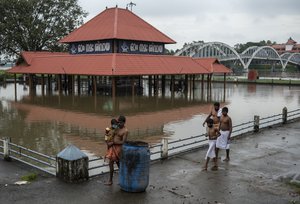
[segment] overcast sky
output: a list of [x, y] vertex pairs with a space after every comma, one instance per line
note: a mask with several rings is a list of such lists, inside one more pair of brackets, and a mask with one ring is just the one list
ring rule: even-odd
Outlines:
[[167, 49], [180, 49], [185, 42], [189, 42], [202, 40], [206, 42], [212, 42], [216, 41], [225, 43], [233, 46], [238, 43], [255, 42], [266, 40], [276, 41], [278, 43], [284, 43], [291, 37], [300, 44], [300, 0], [79, 0], [79, 3], [89, 14], [85, 21], [89, 20], [101, 12], [107, 7], [115, 7], [117, 4], [119, 8], [125, 8], [128, 3], [132, 2], [136, 4], [132, 9], [134, 13], [177, 42], [175, 45], [167, 45]]

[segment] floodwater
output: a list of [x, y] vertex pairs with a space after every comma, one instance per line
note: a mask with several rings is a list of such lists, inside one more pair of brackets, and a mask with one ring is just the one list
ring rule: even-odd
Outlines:
[[[299, 108], [300, 100], [300, 87], [279, 86], [247, 84], [227, 84], [225, 92], [222, 83], [216, 83], [212, 85], [211, 97], [207, 97], [206, 89], [202, 90], [197, 82], [194, 91], [185, 92], [176, 92], [173, 97], [167, 90], [166, 95], [150, 96], [146, 94], [142, 96], [121, 96], [114, 98], [107, 96], [92, 96], [86, 95], [76, 96], [60, 95], [55, 92], [42, 94], [41, 87], [38, 86], [35, 94], [30, 93], [27, 86], [21, 84], [17, 85], [17, 94], [15, 94], [15, 88], [13, 84], [8, 84], [0, 87], [0, 137], [12, 137], [12, 142], [48, 155], [54, 156], [69, 144], [73, 144], [87, 153], [98, 156], [103, 156], [106, 149], [104, 141], [104, 128], [109, 126], [111, 118], [125, 115], [127, 119], [126, 125], [130, 132], [128, 140], [138, 140], [153, 143], [159, 143], [162, 137], [169, 137], [171, 140], [203, 134], [205, 130], [202, 124], [208, 113], [214, 101], [220, 101], [222, 106], [227, 106], [234, 125], [253, 120], [254, 115], [265, 117], [281, 113], [284, 106], [290, 111]], [[146, 87], [144, 93], [148, 93]]]

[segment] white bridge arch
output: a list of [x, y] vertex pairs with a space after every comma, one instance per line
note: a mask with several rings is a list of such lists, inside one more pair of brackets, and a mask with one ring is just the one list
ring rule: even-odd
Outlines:
[[271, 46], [263, 46], [259, 47], [257, 46], [253, 46], [248, 48], [240, 54], [232, 47], [224, 43], [220, 42], [206, 42], [208, 43], [200, 42], [196, 42], [185, 45], [182, 49], [175, 53], [176, 56], [188, 56], [197, 58], [198, 57], [202, 58], [209, 57], [213, 57], [218, 58], [219, 62], [229, 61], [233, 61], [237, 62], [241, 64], [246, 71], [253, 60], [258, 60], [270, 62], [271, 61], [277, 62], [281, 64], [283, 70], [285, 69], [288, 63], [297, 64], [295, 65], [300, 65], [300, 53], [286, 53], [279, 55], [277, 51]]

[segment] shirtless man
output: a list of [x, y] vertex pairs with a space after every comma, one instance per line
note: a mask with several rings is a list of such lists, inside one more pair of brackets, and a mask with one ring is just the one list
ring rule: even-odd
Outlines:
[[216, 158], [218, 158], [218, 155], [219, 149], [226, 149], [226, 158], [223, 160], [225, 161], [229, 161], [230, 159], [229, 155], [230, 149], [229, 150], [230, 144], [229, 146], [232, 129], [232, 121], [230, 117], [228, 115], [228, 108], [226, 107], [225, 106], [222, 110], [222, 115], [220, 120], [220, 124], [219, 128], [220, 132], [221, 135], [217, 138], [216, 145]]
[[203, 126], [205, 126], [205, 123], [209, 120], [207, 119], [212, 118], [213, 120], [214, 126], [217, 127], [219, 126], [220, 120], [221, 115], [222, 115], [220, 107], [220, 103], [219, 102], [215, 102], [213, 107], [211, 109], [210, 113], [207, 117], [203, 123]]
[[104, 184], [106, 185], [112, 185], [113, 181], [114, 165], [114, 163], [115, 161], [119, 169], [120, 156], [121, 156], [122, 145], [126, 142], [128, 134], [128, 131], [126, 127], [125, 126], [126, 119], [125, 116], [119, 116], [118, 121], [118, 129], [116, 129], [116, 130], [113, 137], [113, 141], [107, 144], [111, 147], [108, 150], [106, 157], [107, 158], [109, 159], [109, 163], [110, 173], [109, 179], [107, 183]]

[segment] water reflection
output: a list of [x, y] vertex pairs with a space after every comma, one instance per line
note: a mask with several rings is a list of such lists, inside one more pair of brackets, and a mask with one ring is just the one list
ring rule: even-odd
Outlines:
[[0, 108], [0, 132], [2, 136], [8, 136], [12, 138], [13, 142], [49, 155], [54, 155], [71, 143], [88, 152], [99, 156], [104, 155], [106, 147], [103, 134], [112, 117], [116, 117], [121, 114], [127, 116], [127, 126], [130, 131], [129, 140], [142, 140], [152, 143], [160, 141], [161, 137], [168, 137], [176, 139], [204, 133], [202, 123], [208, 112], [212, 101], [221, 101], [221, 104], [229, 107], [229, 114], [232, 118], [234, 125], [254, 119], [253, 115], [257, 114], [262, 117], [279, 113], [285, 105], [289, 111], [298, 108], [300, 100], [300, 87], [295, 87], [256, 85], [247, 85], [227, 84], [225, 92], [226, 100], [224, 94], [223, 84], [213, 84], [213, 88], [209, 99], [206, 93], [201, 91], [200, 84], [196, 84], [195, 91], [186, 93], [178, 92], [173, 96], [168, 91], [165, 95], [149, 96], [125, 96], [113, 98], [106, 96], [68, 96], [55, 93], [43, 95], [39, 86], [35, 95], [29, 94], [28, 89], [24, 89], [23, 85], [17, 85], [18, 98], [15, 102], [14, 93], [14, 85], [9, 84], [5, 87], [0, 87], [0, 95], [1, 99]]

